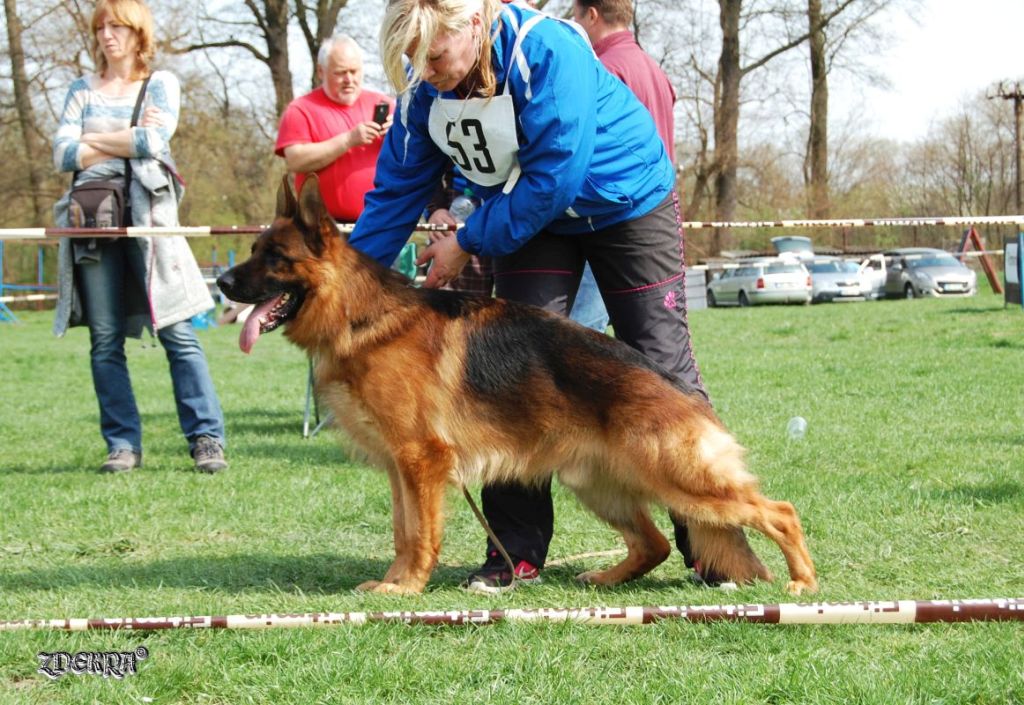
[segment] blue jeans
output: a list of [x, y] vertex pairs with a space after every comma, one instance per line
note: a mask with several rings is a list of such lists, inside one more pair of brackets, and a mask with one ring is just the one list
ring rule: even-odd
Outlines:
[[574, 321], [602, 333], [606, 331], [609, 321], [609, 316], [599, 289], [589, 263], [586, 262], [583, 273], [569, 317]]
[[[101, 433], [110, 451], [125, 449], [141, 452], [142, 442], [141, 422], [131, 385], [125, 352], [129, 291], [145, 292], [145, 264], [138, 243], [128, 237], [102, 244], [100, 261], [76, 264], [76, 277], [89, 325], [91, 345], [90, 353], [93, 382], [100, 410]], [[165, 350], [170, 369], [179, 422], [191, 450], [199, 436], [211, 436], [224, 445], [224, 420], [205, 356], [189, 320], [185, 320], [158, 330], [157, 336]]]

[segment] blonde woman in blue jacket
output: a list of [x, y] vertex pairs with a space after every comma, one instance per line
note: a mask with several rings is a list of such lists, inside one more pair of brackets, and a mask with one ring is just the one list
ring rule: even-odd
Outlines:
[[[456, 234], [431, 244], [419, 259], [430, 263], [426, 287], [442, 286], [459, 273], [471, 254], [494, 256], [496, 295], [564, 314], [571, 308], [585, 262], [590, 262], [617, 336], [657, 362], [695, 392], [707, 397], [691, 347], [686, 318], [683, 240], [672, 165], [648, 111], [622, 82], [603, 69], [579, 27], [524, 7], [495, 0], [389, 0], [380, 36], [384, 67], [399, 96], [395, 119], [378, 160], [376, 181], [350, 239], [351, 244], [388, 265], [406, 241], [447, 165], [454, 162], [484, 201]], [[514, 563], [520, 582], [539, 579], [554, 528], [550, 484], [534, 489], [511, 484], [484, 487], [483, 511]], [[509, 568], [489, 541], [485, 563], [466, 580], [470, 590], [496, 593], [514, 584]], [[677, 520], [679, 544], [689, 565], [685, 526]]]

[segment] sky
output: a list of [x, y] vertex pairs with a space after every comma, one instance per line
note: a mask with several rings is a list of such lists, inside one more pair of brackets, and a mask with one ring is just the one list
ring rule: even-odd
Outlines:
[[1024, 81], [1024, 0], [926, 0], [918, 16], [918, 25], [904, 18], [893, 25], [899, 34], [878, 67], [892, 82], [892, 90], [861, 86], [855, 89], [837, 90], [840, 106], [849, 106], [862, 99], [866, 109], [863, 114], [873, 128], [871, 133], [901, 141], [912, 141], [926, 137], [930, 126], [955, 113], [959, 105], [1001, 80]]

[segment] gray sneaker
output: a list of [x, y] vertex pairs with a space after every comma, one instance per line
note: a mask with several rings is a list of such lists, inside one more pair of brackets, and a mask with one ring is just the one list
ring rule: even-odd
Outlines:
[[123, 473], [142, 466], [142, 453], [136, 453], [130, 449], [123, 448], [111, 451], [108, 455], [106, 460], [98, 470], [102, 473]]
[[195, 470], [202, 472], [212, 474], [228, 468], [221, 443], [215, 438], [207, 436], [200, 436], [196, 440], [192, 453], [195, 463]]

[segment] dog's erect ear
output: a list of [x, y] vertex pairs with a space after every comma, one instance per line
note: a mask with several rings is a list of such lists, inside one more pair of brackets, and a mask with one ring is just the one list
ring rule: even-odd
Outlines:
[[290, 174], [286, 173], [283, 177], [278, 191], [277, 198], [276, 216], [286, 218], [294, 217], [297, 209], [297, 202], [293, 182], [294, 177]]
[[283, 178], [277, 194], [277, 199], [276, 216], [279, 218], [290, 218], [294, 216], [296, 211], [296, 198], [294, 190], [292, 176], [286, 173]]
[[307, 247], [318, 256], [322, 254], [324, 246], [323, 237], [336, 234], [333, 221], [327, 211], [322, 199], [318, 178], [315, 173], [311, 173], [306, 178], [301, 189], [298, 199], [296, 219], [301, 226]]

